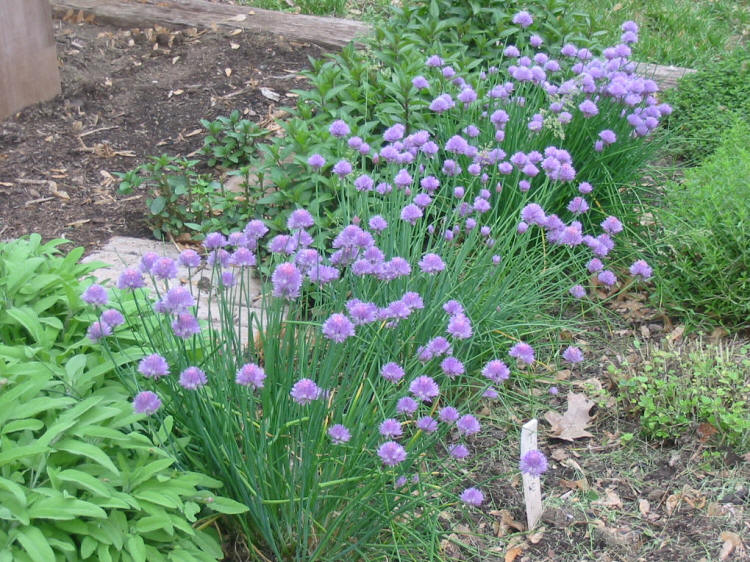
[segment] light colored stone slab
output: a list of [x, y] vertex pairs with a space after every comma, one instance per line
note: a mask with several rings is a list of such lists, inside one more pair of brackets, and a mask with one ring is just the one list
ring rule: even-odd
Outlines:
[[[539, 476], [535, 476], [524, 473], [522, 476], [524, 496], [527, 519], [527, 526], [529, 531], [533, 530], [542, 515], [543, 511], [541, 492], [541, 481]], [[522, 426], [521, 439], [521, 457], [529, 451], [537, 449], [537, 433], [538, 421], [533, 419]]]

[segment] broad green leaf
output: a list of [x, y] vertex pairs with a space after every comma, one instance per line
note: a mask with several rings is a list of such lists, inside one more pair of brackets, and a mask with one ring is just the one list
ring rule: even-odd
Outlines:
[[44, 329], [41, 324], [35, 312], [30, 307], [13, 307], [6, 310], [6, 314], [15, 321], [28, 332], [31, 337], [38, 343], [43, 344], [52, 343], [47, 341]]
[[0, 434], [7, 434], [19, 431], [37, 431], [45, 426], [41, 420], [32, 418], [33, 419], [22, 419], [13, 421], [6, 424], [2, 427]]
[[213, 501], [206, 502], [207, 507], [217, 512], [227, 514], [237, 514], [246, 512], [250, 509], [245, 505], [232, 499], [220, 497], [213, 497]]
[[96, 550], [99, 544], [95, 539], [90, 536], [85, 536], [81, 542], [81, 546], [80, 550], [81, 554], [81, 558], [88, 559]]
[[26, 528], [18, 530], [15, 539], [18, 541], [34, 562], [55, 562], [55, 555], [41, 531], [35, 527], [26, 527]]
[[18, 459], [22, 458], [28, 461], [32, 460], [30, 457], [47, 452], [49, 448], [45, 445], [40, 445], [39, 443], [38, 443], [10, 448], [0, 452], [0, 467], [10, 463]]
[[62, 471], [55, 476], [65, 482], [69, 482], [83, 488], [88, 490], [94, 494], [103, 497], [110, 497], [113, 490], [103, 482], [91, 475], [85, 472], [73, 469], [70, 469]]
[[127, 551], [132, 555], [134, 562], [146, 562], [146, 551], [145, 544], [141, 536], [136, 535], [128, 537], [126, 544]]
[[73, 439], [64, 439], [54, 445], [54, 449], [68, 452], [72, 454], [84, 456], [96, 462], [109, 470], [118, 476], [121, 474], [108, 456], [100, 449], [94, 445]]
[[171, 497], [153, 490], [136, 490], [131, 494], [137, 499], [146, 501], [169, 508], [178, 508], [179, 503]]
[[102, 518], [107, 518], [106, 512], [98, 506], [92, 503], [60, 495], [61, 496], [43, 498], [37, 501], [30, 506], [28, 511], [30, 519], [55, 519], [66, 520], [75, 519], [83, 517]]
[[130, 484], [132, 488], [135, 488], [156, 474], [162, 472], [171, 466], [175, 461], [175, 459], [169, 458], [165, 458], [154, 461], [143, 467], [140, 467], [134, 470], [130, 478]]
[[164, 516], [156, 515], [150, 515], [139, 519], [135, 525], [136, 529], [139, 533], [148, 533], [155, 530], [162, 530], [166, 531], [171, 535], [175, 534], [168, 516], [167, 516], [165, 511]]

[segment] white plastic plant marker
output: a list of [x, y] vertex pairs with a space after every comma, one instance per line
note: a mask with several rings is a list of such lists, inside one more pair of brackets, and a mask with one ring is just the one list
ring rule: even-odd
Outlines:
[[[541, 481], [539, 476], [530, 475], [526, 473], [522, 474], [523, 482], [523, 488], [527, 519], [527, 525], [529, 532], [535, 527], [541, 517], [543, 511], [541, 493]], [[521, 437], [521, 457], [531, 450], [537, 449], [537, 429], [538, 423], [536, 419], [533, 419], [522, 426]]]

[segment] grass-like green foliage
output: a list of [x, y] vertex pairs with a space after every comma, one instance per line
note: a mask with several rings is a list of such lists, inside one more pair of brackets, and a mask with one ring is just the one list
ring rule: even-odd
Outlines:
[[260, 0], [238, 0], [237, 3], [278, 11], [290, 11], [297, 13], [326, 16], [347, 17], [370, 20], [375, 19], [381, 19], [388, 14], [391, 4], [391, 0]]
[[656, 247], [659, 252], [658, 290], [661, 303], [664, 307], [697, 322], [719, 323], [735, 329], [748, 326], [750, 322], [750, 126], [747, 121], [735, 121], [735, 126], [724, 135], [724, 139], [716, 152], [698, 167], [686, 171], [683, 181], [668, 183], [662, 205], [655, 209], [659, 237]]
[[[239, 512], [243, 508], [206, 490], [220, 486], [218, 481], [196, 473], [174, 470], [175, 458], [146, 435], [140, 423], [144, 416], [134, 414], [125, 387], [113, 378], [114, 365], [126, 361], [117, 344], [108, 359], [85, 338], [88, 325], [95, 317], [80, 296], [86, 284], [79, 279], [97, 268], [97, 264], [79, 264], [82, 247], [65, 254], [58, 249], [63, 239], [42, 244], [38, 234], [0, 245], [0, 487], [0, 557], [1, 561], [106, 560], [165, 560], [169, 557], [211, 561], [222, 557], [218, 539], [210, 532], [194, 530], [191, 525], [208, 502], [215, 512]], [[159, 441], [165, 442], [170, 424], [159, 430]]]
[[669, 135], [668, 151], [677, 158], [688, 163], [698, 163], [716, 148], [736, 117], [750, 123], [750, 48], [746, 47], [737, 49], [718, 61], [708, 64], [695, 73], [684, 76], [680, 81], [677, 88], [665, 92], [664, 98], [673, 108], [673, 112], [665, 122]]
[[711, 61], [715, 61], [749, 40], [747, 30], [750, 25], [750, 4], [745, 0], [571, 0], [567, 3], [570, 9], [586, 13], [599, 29], [605, 30], [604, 39], [609, 45], [619, 37], [619, 27], [622, 21], [628, 19], [636, 21], [641, 29], [639, 43], [635, 46], [633, 58], [637, 61], [694, 68], [704, 67]]
[[613, 370], [619, 377], [618, 384], [622, 399], [632, 412], [640, 418], [642, 432], [647, 438], [675, 440], [696, 429], [699, 423], [708, 423], [718, 430], [718, 440], [737, 449], [741, 453], [750, 449], [750, 349], [748, 345], [711, 345], [696, 341], [677, 348], [661, 346], [639, 346], [641, 356], [635, 364], [625, 366], [624, 371]]

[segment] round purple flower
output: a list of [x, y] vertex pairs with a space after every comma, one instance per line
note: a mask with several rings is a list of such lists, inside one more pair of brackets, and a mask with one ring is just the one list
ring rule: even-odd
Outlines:
[[401, 366], [394, 362], [389, 362], [384, 365], [381, 369], [381, 375], [387, 380], [392, 382], [396, 382], [402, 378], [405, 374], [404, 370]]
[[408, 396], [406, 396], [401, 398], [397, 401], [396, 410], [398, 414], [404, 414], [410, 416], [417, 410], [418, 404], [415, 400]]
[[567, 361], [571, 363], [581, 363], [584, 359], [583, 352], [577, 347], [573, 346], [569, 346], [563, 351], [562, 357]]
[[414, 77], [412, 80], [412, 85], [417, 89], [425, 89], [429, 88], [429, 84], [428, 81], [422, 76], [421, 75]]
[[199, 322], [195, 316], [186, 312], [182, 312], [177, 315], [171, 326], [176, 336], [182, 338], [187, 338], [200, 332]]
[[371, 229], [376, 232], [381, 232], [387, 228], [388, 224], [384, 218], [380, 215], [376, 215], [371, 217], [368, 224]]
[[424, 375], [416, 378], [409, 386], [409, 390], [415, 397], [421, 401], [430, 401], [439, 395], [439, 386], [431, 377]]
[[449, 454], [453, 457], [461, 460], [466, 458], [470, 455], [470, 451], [464, 444], [460, 444], [449, 445], [448, 450]]
[[157, 312], [164, 313], [176, 313], [185, 312], [195, 305], [195, 301], [189, 289], [182, 286], [177, 286], [168, 290], [163, 299], [155, 304], [154, 308]]
[[638, 260], [632, 264], [629, 269], [631, 275], [636, 276], [640, 276], [643, 280], [647, 280], [651, 278], [653, 273], [653, 270], [645, 260]]
[[623, 230], [623, 226], [621, 222], [617, 218], [613, 216], [608, 216], [601, 224], [602, 229], [607, 233], [611, 235], [617, 234]]
[[587, 269], [590, 273], [594, 273], [602, 270], [604, 267], [603, 263], [597, 258], [592, 258], [587, 264]]
[[603, 270], [598, 274], [597, 278], [600, 282], [608, 287], [612, 287], [617, 283], [617, 279], [615, 275], [612, 271], [608, 270]]
[[287, 228], [290, 230], [302, 229], [312, 227], [314, 224], [314, 219], [311, 213], [304, 209], [297, 209], [291, 213], [287, 221]]
[[443, 65], [444, 63], [443, 59], [437, 55], [430, 55], [426, 61], [426, 66], [431, 67], [438, 67]]
[[351, 438], [351, 433], [343, 424], [337, 424], [330, 427], [327, 433], [331, 439], [332, 443], [335, 445], [342, 444], [348, 442]]
[[186, 369], [180, 374], [179, 383], [183, 388], [190, 390], [195, 390], [205, 385], [207, 381], [206, 373], [194, 365]]
[[393, 418], [388, 418], [381, 423], [379, 427], [379, 432], [381, 436], [388, 438], [396, 438], [400, 437], [403, 433], [402, 427], [400, 422]]
[[540, 450], [533, 449], [526, 452], [521, 458], [519, 464], [519, 468], [522, 473], [532, 476], [538, 477], [548, 469], [548, 462], [545, 456]]
[[522, 341], [516, 344], [510, 349], [509, 354], [510, 356], [515, 358], [519, 361], [528, 364], [534, 363], [535, 355], [534, 350], [531, 345], [530, 345]]
[[403, 138], [405, 131], [404, 125], [398, 123], [387, 129], [384, 133], [383, 137], [386, 142], [393, 143]]
[[416, 205], [412, 204], [409, 204], [402, 208], [400, 215], [401, 219], [413, 225], [415, 224], [417, 220], [423, 216], [422, 210]]
[[226, 238], [222, 233], [218, 232], [214, 232], [207, 234], [202, 244], [207, 250], [215, 250], [225, 246], [229, 243]]
[[263, 369], [255, 363], [249, 363], [242, 366], [237, 372], [235, 382], [240, 385], [245, 386], [251, 386], [255, 389], [263, 388], [266, 375]]
[[158, 354], [151, 354], [141, 359], [139, 363], [138, 370], [144, 377], [149, 378], [158, 379], [169, 374], [169, 367], [165, 358]]
[[342, 120], [336, 120], [330, 125], [329, 129], [329, 133], [333, 136], [339, 138], [345, 137], [350, 134], [350, 129], [348, 125]]
[[477, 419], [473, 415], [469, 414], [465, 414], [458, 419], [456, 423], [456, 426], [460, 434], [471, 435], [480, 432], [481, 427]]
[[422, 272], [430, 274], [434, 274], [444, 270], [445, 268], [445, 264], [439, 255], [432, 253], [428, 253], [423, 256], [418, 265], [419, 265]]
[[92, 342], [96, 343], [103, 338], [112, 334], [112, 326], [103, 322], [97, 321], [92, 323], [89, 327], [87, 331], [87, 336]]
[[360, 176], [354, 181], [354, 185], [357, 191], [362, 192], [371, 191], [374, 186], [374, 182], [372, 178], [368, 175], [365, 174]]
[[160, 279], [173, 279], [177, 277], [178, 271], [176, 262], [172, 258], [163, 257], [165, 258], [160, 258], [152, 265], [150, 272], [156, 277]]
[[143, 391], [136, 395], [133, 401], [133, 408], [135, 413], [150, 415], [156, 412], [162, 405], [161, 401], [157, 395], [150, 391]]
[[583, 194], [587, 194], [592, 192], [593, 188], [590, 183], [586, 182], [581, 182], [578, 187], [578, 191]]
[[586, 296], [586, 291], [585, 289], [582, 285], [578, 284], [572, 287], [569, 291], [570, 293], [574, 298], [578, 299], [582, 298]]
[[472, 327], [469, 318], [463, 314], [451, 315], [446, 332], [457, 339], [469, 339], [472, 335]]
[[582, 102], [578, 107], [581, 112], [583, 113], [584, 117], [592, 117], [598, 114], [599, 112], [598, 108], [592, 100], [588, 99]]
[[255, 266], [257, 262], [255, 255], [247, 248], [239, 246], [231, 256], [229, 260], [230, 265], [238, 267], [248, 267]]
[[447, 406], [439, 409], [438, 417], [441, 422], [448, 423], [452, 423], [459, 419], [460, 415], [457, 409], [451, 406]]
[[499, 383], [509, 378], [510, 371], [506, 364], [500, 360], [496, 359], [488, 362], [482, 370], [482, 375], [495, 383]]
[[333, 168], [333, 173], [337, 175], [342, 178], [352, 172], [352, 165], [347, 161], [342, 159], [335, 164]]
[[435, 432], [438, 428], [438, 422], [430, 416], [424, 416], [419, 418], [416, 422], [416, 427], [420, 430], [430, 433]]
[[464, 314], [464, 310], [462, 306], [458, 301], [454, 300], [448, 300], [443, 306], [443, 310], [451, 316], [460, 314]]
[[141, 288], [145, 287], [145, 282], [141, 273], [141, 272], [134, 268], [126, 268], [120, 275], [118, 279], [117, 286], [120, 290]]
[[317, 170], [321, 169], [325, 165], [326, 161], [322, 155], [316, 153], [310, 156], [307, 161], [309, 166]]
[[385, 465], [390, 466], [394, 466], [404, 461], [407, 457], [407, 453], [403, 446], [394, 441], [388, 441], [380, 446], [377, 453]]
[[464, 374], [465, 368], [462, 362], [455, 357], [449, 356], [442, 360], [441, 365], [440, 364], [442, 370], [448, 377], [452, 379], [460, 375]]
[[519, 12], [514, 15], [512, 20], [514, 24], [521, 26], [523, 28], [530, 26], [533, 22], [533, 18], [528, 12], [524, 10]]
[[539, 48], [543, 43], [543, 38], [538, 35], [534, 34], [529, 38], [529, 42], [532, 47], [535, 48]]
[[335, 313], [328, 318], [323, 324], [322, 329], [324, 336], [338, 343], [342, 343], [349, 337], [354, 336], [355, 331], [354, 326], [350, 320], [343, 314]]
[[89, 304], [103, 306], [107, 304], [108, 300], [108, 294], [106, 288], [98, 284], [92, 284], [85, 290], [81, 296], [83, 301]]
[[469, 505], [480, 506], [484, 502], [484, 497], [481, 491], [473, 487], [465, 489], [460, 496], [461, 501]]
[[100, 322], [108, 325], [112, 328], [116, 327], [123, 324], [125, 320], [123, 316], [118, 310], [114, 309], [110, 309], [103, 311], [100, 317]]
[[178, 258], [178, 263], [183, 266], [189, 268], [195, 268], [201, 265], [201, 258], [199, 254], [194, 250], [190, 249], [186, 249], [181, 252]]
[[322, 392], [315, 382], [310, 379], [304, 378], [295, 383], [290, 392], [292, 399], [297, 403], [301, 405], [305, 405], [319, 398]]
[[586, 212], [589, 210], [589, 206], [587, 202], [584, 197], [577, 196], [572, 199], [567, 206], [567, 210], [575, 214], [581, 214]]
[[298, 268], [291, 262], [284, 262], [276, 267], [272, 275], [273, 296], [285, 298], [289, 300], [299, 297], [302, 283], [302, 275]]

